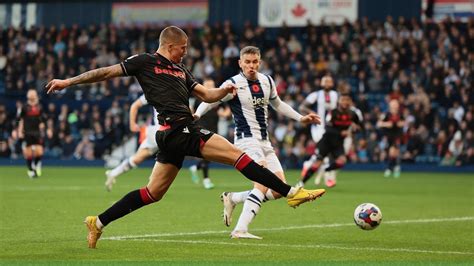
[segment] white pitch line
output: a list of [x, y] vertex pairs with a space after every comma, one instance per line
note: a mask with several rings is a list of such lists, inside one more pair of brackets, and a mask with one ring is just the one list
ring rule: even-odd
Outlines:
[[205, 244], [222, 245], [243, 246], [247, 246], [268, 247], [272, 248], [276, 247], [287, 248], [294, 248], [298, 249], [305, 248], [335, 249], [344, 250], [374, 251], [393, 252], [418, 253], [440, 254], [459, 255], [474, 255], [474, 253], [470, 252], [448, 251], [425, 250], [402, 248], [383, 248], [361, 247], [348, 247], [333, 245], [312, 245], [310, 244], [306, 245], [284, 244], [266, 244], [262, 243], [236, 242], [209, 241], [197, 240], [180, 240], [158, 239], [129, 239], [135, 241], [160, 242], [174, 243], [195, 244]]
[[[210, 231], [188, 232], [166, 233], [149, 234], [139, 235], [114, 236], [102, 238], [105, 240], [115, 240], [152, 238], [159, 237], [189, 236], [196, 235], [202, 235], [221, 234], [228, 233], [228, 230], [220, 230], [218, 231]], [[474, 220], [474, 216], [469, 217], [438, 218], [428, 219], [405, 220], [383, 221], [383, 224], [395, 224], [393, 225], [402, 224], [431, 223], [444, 222], [448, 222], [465, 221]], [[253, 229], [253, 231], [279, 231], [292, 230], [314, 228], [328, 228], [341, 227], [354, 226], [354, 223], [335, 223], [333, 224], [317, 224], [309, 225], [293, 226], [285, 227], [269, 228]]]

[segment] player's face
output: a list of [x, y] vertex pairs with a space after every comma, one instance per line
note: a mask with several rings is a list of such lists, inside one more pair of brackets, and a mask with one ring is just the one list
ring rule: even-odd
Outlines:
[[321, 86], [322, 86], [324, 90], [331, 90], [333, 88], [334, 84], [333, 79], [330, 77], [323, 77], [321, 81]]
[[175, 43], [171, 44], [169, 49], [170, 57], [171, 57], [170, 60], [175, 63], [181, 63], [184, 56], [186, 56], [187, 52], [187, 44], [188, 40], [187, 38], [183, 38], [182, 40]]
[[38, 102], [38, 96], [36, 92], [34, 91], [28, 91], [27, 96], [27, 100], [28, 104], [33, 105], [37, 104]]
[[260, 55], [256, 54], [249, 54], [251, 53], [242, 55], [239, 61], [239, 65], [243, 72], [246, 77], [250, 79], [256, 79], [257, 77], [257, 73], [259, 68], [260, 62]]
[[352, 104], [352, 101], [350, 97], [348, 96], [341, 96], [339, 99], [339, 104], [342, 109], [345, 110], [349, 109]]
[[394, 100], [393, 100], [389, 102], [389, 107], [390, 113], [394, 114], [398, 114], [399, 112], [399, 105], [398, 101]]

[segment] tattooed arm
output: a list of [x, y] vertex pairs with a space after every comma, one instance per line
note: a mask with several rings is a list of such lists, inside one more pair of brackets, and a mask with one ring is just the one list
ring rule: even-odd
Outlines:
[[47, 92], [48, 94], [55, 91], [59, 91], [65, 89], [65, 88], [73, 85], [82, 84], [92, 83], [110, 79], [115, 77], [124, 76], [122, 68], [120, 64], [116, 64], [111, 66], [99, 68], [97, 69], [91, 70], [79, 75], [65, 80], [55, 79], [51, 80], [46, 86]]

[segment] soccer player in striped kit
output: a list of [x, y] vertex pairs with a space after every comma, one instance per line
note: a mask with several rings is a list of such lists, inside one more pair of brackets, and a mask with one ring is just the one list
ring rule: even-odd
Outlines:
[[[282, 102], [277, 93], [275, 83], [271, 77], [258, 72], [261, 57], [259, 48], [252, 46], [248, 46], [241, 49], [239, 64], [242, 71], [223, 83], [220, 87], [224, 87], [230, 84], [234, 84], [238, 87], [236, 96], [229, 94], [220, 101], [229, 103], [235, 122], [235, 129], [234, 144], [258, 163], [265, 166], [282, 180], [286, 180], [280, 163], [270, 142], [267, 130], [268, 124], [268, 107], [270, 103], [277, 112], [304, 124], [317, 123], [317, 115], [312, 113], [302, 116], [286, 103]], [[262, 203], [267, 200], [278, 199], [281, 195], [256, 182], [252, 191], [232, 192], [224, 192], [221, 196], [224, 206], [223, 216], [225, 225], [230, 227], [233, 209], [237, 203], [244, 203], [243, 209], [236, 226], [231, 234], [231, 238], [240, 238], [263, 239], [248, 232], [248, 227], [259, 211]], [[195, 118], [199, 118], [219, 102], [211, 104], [203, 103], [196, 109]]]
[[[330, 111], [337, 108], [338, 94], [334, 89], [334, 79], [329, 75], [325, 75], [321, 80], [321, 87], [324, 89], [310, 93], [300, 107], [300, 110], [303, 114], [313, 112], [313, 109], [321, 118], [321, 124], [315, 124], [311, 126], [311, 135], [313, 140], [317, 145], [325, 132], [325, 118]], [[326, 185], [331, 188], [333, 178], [327, 178], [336, 175], [334, 171], [325, 172], [325, 167], [320, 167], [315, 179], [315, 184], [319, 185], [321, 178], [324, 174], [326, 178]], [[301, 173], [301, 177], [305, 176], [311, 165], [314, 165], [317, 159], [316, 152], [308, 160], [303, 163], [303, 168]], [[329, 158], [325, 158], [324, 161], [325, 165], [329, 166]], [[301, 181], [297, 186], [302, 186], [304, 185]]]

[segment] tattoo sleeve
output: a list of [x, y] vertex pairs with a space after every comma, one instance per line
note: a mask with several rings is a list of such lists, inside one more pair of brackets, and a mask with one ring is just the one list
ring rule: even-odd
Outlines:
[[74, 77], [70, 78], [71, 85], [84, 84], [97, 82], [109, 79], [114, 77], [123, 76], [123, 72], [119, 64], [118, 64], [107, 67], [104, 67], [88, 71], [84, 73]]

